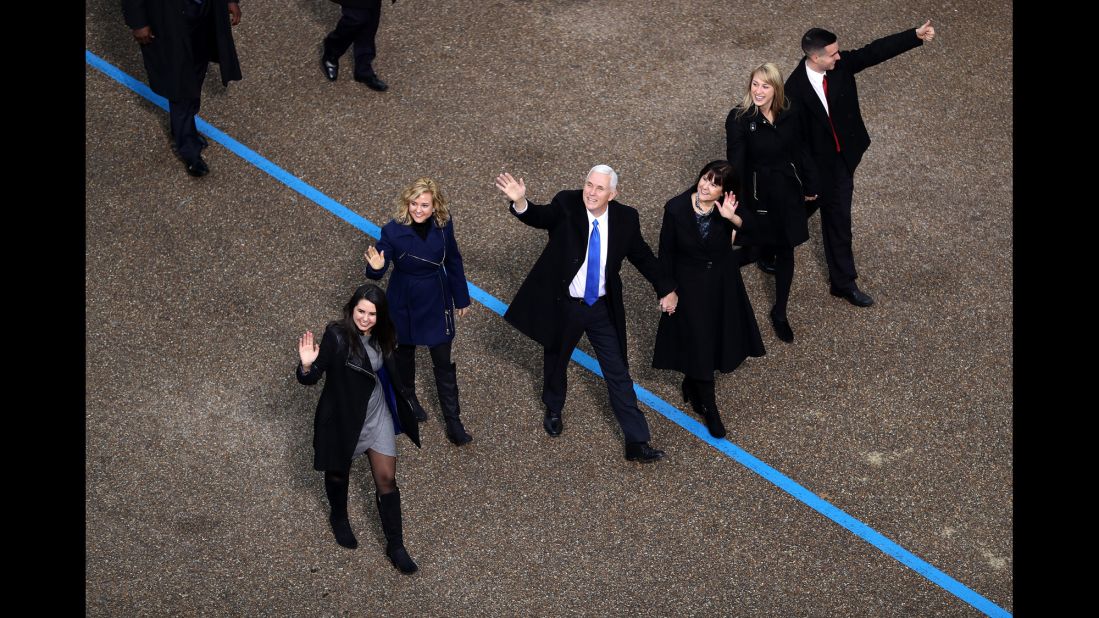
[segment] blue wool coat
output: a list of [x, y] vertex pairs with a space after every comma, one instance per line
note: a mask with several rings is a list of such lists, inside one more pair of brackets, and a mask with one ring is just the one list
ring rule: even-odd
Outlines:
[[377, 250], [385, 253], [385, 263], [380, 270], [374, 270], [367, 264], [364, 275], [373, 280], [382, 279], [391, 262], [394, 266], [386, 292], [390, 313], [396, 327], [399, 344], [434, 346], [451, 341], [455, 334], [453, 310], [471, 305], [462, 259], [457, 246], [451, 218], [442, 228], [433, 223], [425, 240], [421, 239], [411, 227], [392, 220], [383, 227]]

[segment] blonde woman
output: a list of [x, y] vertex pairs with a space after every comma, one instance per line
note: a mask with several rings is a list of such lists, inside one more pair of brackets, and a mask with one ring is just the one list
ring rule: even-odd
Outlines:
[[428, 346], [432, 360], [437, 391], [446, 426], [446, 435], [451, 442], [459, 446], [473, 441], [461, 422], [456, 377], [456, 365], [451, 359], [451, 344], [455, 335], [455, 318], [464, 316], [471, 302], [447, 201], [435, 180], [420, 177], [401, 192], [393, 219], [383, 227], [378, 244], [367, 249], [365, 275], [372, 280], [381, 280], [391, 262], [394, 266], [386, 292], [392, 318], [396, 326], [398, 345], [395, 354], [403, 382], [415, 398], [415, 346]]
[[759, 248], [763, 255], [775, 255], [776, 301], [769, 314], [777, 337], [787, 343], [793, 343], [794, 335], [786, 315], [794, 270], [794, 248], [808, 240], [806, 201], [816, 200], [816, 171], [807, 149], [805, 123], [802, 108], [784, 94], [784, 85], [781, 73], [773, 63], [764, 63], [752, 71], [743, 100], [729, 114], [726, 121], [727, 159], [742, 175], [740, 202], [754, 214], [753, 225], [738, 242]]

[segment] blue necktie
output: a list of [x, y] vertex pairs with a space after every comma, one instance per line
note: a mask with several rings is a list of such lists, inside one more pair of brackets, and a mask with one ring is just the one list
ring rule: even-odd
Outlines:
[[593, 228], [589, 239], [588, 250], [588, 260], [585, 287], [584, 302], [590, 306], [596, 302], [599, 296], [600, 262], [600, 237], [597, 220], [593, 220]]

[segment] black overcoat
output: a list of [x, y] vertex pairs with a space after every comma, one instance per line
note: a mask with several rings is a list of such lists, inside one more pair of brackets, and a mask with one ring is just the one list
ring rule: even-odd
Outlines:
[[[122, 0], [124, 20], [129, 29], [137, 29], [149, 26], [155, 38], [148, 44], [140, 46], [151, 90], [170, 100], [194, 99], [200, 96], [202, 84], [197, 78], [193, 69], [192, 46], [183, 7], [188, 0]], [[219, 64], [219, 70], [223, 86], [242, 77], [233, 39], [227, 0], [206, 0], [213, 3], [211, 7], [214, 27], [213, 40], [209, 46], [212, 56], [211, 60]]]
[[[316, 410], [314, 425], [314, 469], [319, 470], [349, 470], [366, 415], [370, 397], [379, 380], [385, 391], [387, 405], [393, 418], [395, 430], [405, 433], [416, 446], [420, 446], [419, 432], [416, 416], [420, 404], [406, 391], [401, 380], [392, 380], [390, 376], [399, 376], [392, 354], [384, 358], [383, 366], [376, 375], [362, 350], [361, 360], [353, 357], [344, 332], [336, 321], [327, 326], [320, 347], [318, 357], [307, 374], [302, 372], [301, 362], [297, 368], [297, 380], [304, 385], [316, 384], [323, 374], [327, 375]], [[354, 345], [362, 346], [361, 341], [355, 340]]]
[[[553, 349], [560, 344], [564, 323], [563, 311], [569, 299], [569, 285], [583, 263], [587, 246], [588, 221], [581, 190], [567, 190], [557, 193], [549, 205], [539, 205], [528, 201], [528, 207], [522, 214], [516, 213], [512, 204], [511, 212], [527, 225], [549, 231], [549, 240], [535, 264], [521, 285], [504, 318], [520, 331], [546, 347]], [[675, 290], [674, 280], [666, 273], [642, 235], [637, 210], [612, 200], [608, 206], [607, 260], [605, 270], [606, 300], [616, 332], [623, 360], [627, 362], [627, 344], [622, 285], [620, 270], [624, 259], [628, 259], [653, 286], [659, 298]]]
[[[742, 280], [731, 237], [735, 225], [715, 212], [707, 235], [704, 239], [698, 228], [690, 197], [695, 190], [693, 186], [667, 202], [660, 234], [659, 259], [674, 277], [677, 286], [678, 304], [674, 314], [662, 313], [657, 331], [652, 364], [654, 368], [675, 370], [695, 379], [713, 380], [715, 370], [731, 373], [747, 356], [760, 357], [766, 353], [751, 304]], [[748, 228], [751, 222], [745, 219], [744, 224]]]
[[774, 125], [754, 106], [738, 117], [739, 106], [730, 111], [726, 119], [727, 159], [741, 175], [741, 195], [737, 196], [741, 204], [754, 213], [754, 225], [746, 229], [740, 244], [794, 247], [808, 240], [807, 213], [804, 196], [818, 194], [817, 170], [805, 144], [806, 131], [804, 113], [797, 101], [790, 100], [789, 107], [775, 116]]
[[871, 141], [863, 120], [859, 103], [855, 74], [924, 44], [911, 29], [876, 40], [858, 50], [842, 51], [833, 69], [827, 72], [828, 84], [828, 101], [832, 119], [842, 152], [837, 153], [828, 113], [812, 86], [806, 73], [804, 56], [785, 82], [785, 93], [803, 104], [807, 111], [807, 137], [808, 149], [822, 175], [820, 189], [830, 192], [835, 185], [831, 177], [837, 155], [842, 156], [852, 176]]

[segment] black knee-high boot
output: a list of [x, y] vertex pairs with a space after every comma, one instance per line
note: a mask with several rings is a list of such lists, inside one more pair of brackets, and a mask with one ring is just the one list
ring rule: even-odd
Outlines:
[[358, 543], [350, 527], [347, 510], [349, 479], [348, 473], [339, 473], [325, 472], [325, 489], [330, 505], [330, 523], [338, 544], [349, 549], [354, 549], [358, 547]]
[[415, 418], [418, 422], [422, 422], [426, 421], [428, 417], [422, 406], [417, 399], [415, 389], [415, 346], [409, 345], [399, 345], [394, 352], [397, 368], [400, 374], [399, 378], [409, 392], [416, 405], [413, 406]]
[[472, 441], [473, 437], [467, 433], [460, 419], [460, 410], [456, 377], [456, 363], [451, 363], [447, 365], [434, 367], [434, 373], [439, 400], [446, 424], [446, 433], [449, 440], [456, 445], [462, 445]]
[[386, 542], [386, 554], [393, 564], [397, 568], [403, 573], [410, 574], [418, 570], [416, 563], [412, 560], [403, 544], [403, 527], [399, 487], [392, 492], [383, 495], [375, 494], [377, 505]]
[[704, 416], [709, 433], [716, 438], [721, 438], [725, 437], [727, 433], [722, 421], [716, 404], [714, 384], [714, 381], [694, 380], [695, 388], [704, 411]]

